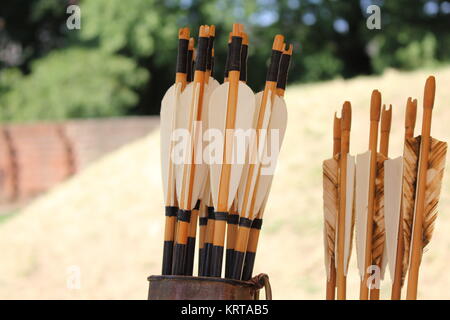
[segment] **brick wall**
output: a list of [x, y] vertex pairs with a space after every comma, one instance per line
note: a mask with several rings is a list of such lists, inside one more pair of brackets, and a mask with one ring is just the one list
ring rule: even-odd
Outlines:
[[46, 123], [11, 125], [0, 126], [0, 203], [11, 203], [30, 198], [47, 190], [51, 187], [84, 168], [89, 164], [106, 154], [130, 142], [146, 135], [159, 125], [158, 117], [127, 117], [125, 118], [95, 119], [70, 121], [61, 123]]

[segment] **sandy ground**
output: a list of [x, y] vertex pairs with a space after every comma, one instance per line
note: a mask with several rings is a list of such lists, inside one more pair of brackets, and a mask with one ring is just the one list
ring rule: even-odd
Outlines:
[[[6, 220], [0, 226], [0, 298], [65, 299], [145, 299], [148, 285], [145, 277], [151, 274], [159, 274], [162, 251], [163, 209], [159, 164], [159, 133], [156, 131], [146, 138], [125, 147], [107, 156], [70, 180], [38, 199], [14, 217]], [[339, 108], [344, 100], [351, 100], [353, 107], [353, 119], [351, 153], [365, 152], [368, 144], [369, 101], [372, 89], [378, 88], [383, 93], [383, 103], [392, 103], [394, 108], [391, 144], [392, 156], [400, 155], [402, 150], [404, 106], [408, 96], [417, 97], [421, 106], [424, 83], [428, 74], [435, 74], [437, 78], [437, 92], [432, 135], [442, 140], [449, 140], [450, 98], [450, 68], [407, 73], [387, 72], [383, 77], [360, 77], [349, 81], [337, 80], [318, 84], [289, 87], [286, 97], [289, 111], [289, 124], [265, 218], [255, 272], [269, 273], [275, 298], [284, 299], [320, 299], [324, 297], [325, 274], [323, 263], [322, 224], [322, 184], [321, 161], [331, 155], [333, 112]], [[433, 240], [424, 256], [421, 269], [419, 297], [425, 299], [450, 299], [450, 276], [445, 272], [450, 256], [450, 186], [448, 173], [444, 182], [440, 211]], [[348, 280], [348, 298], [358, 297], [359, 278], [353, 253]], [[382, 296], [389, 296], [390, 279], [388, 275], [382, 286]], [[421, 110], [417, 118], [421, 122]]]

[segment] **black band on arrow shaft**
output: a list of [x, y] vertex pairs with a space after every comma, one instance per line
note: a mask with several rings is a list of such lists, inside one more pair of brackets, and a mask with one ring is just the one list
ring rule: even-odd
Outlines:
[[162, 275], [171, 275], [172, 269], [172, 263], [173, 251], [174, 241], [164, 241], [163, 254], [162, 273]]
[[176, 243], [174, 247], [173, 257], [172, 274], [173, 275], [184, 275], [185, 271], [185, 265], [186, 251], [187, 245], [183, 244]]
[[199, 275], [201, 276], [210, 276], [210, 268], [212, 261], [212, 250], [213, 244], [211, 243], [205, 243], [204, 251], [205, 250], [204, 256], [205, 256], [203, 268], [203, 273]]
[[200, 205], [201, 201], [199, 200], [198, 199], [194, 208], [194, 210], [199, 210], [200, 209]]
[[242, 227], [250, 228], [252, 224], [252, 220], [251, 220], [247, 218], [241, 217], [239, 221], [239, 226]]
[[208, 217], [208, 219], [215, 219], [214, 208], [215, 207], [207, 207]]
[[220, 221], [227, 221], [227, 219], [228, 213], [226, 212], [214, 212], [214, 219]]
[[256, 229], [261, 230], [262, 226], [262, 224], [263, 220], [258, 218], [257, 218], [253, 220], [251, 227], [252, 229]]
[[170, 206], [166, 206], [165, 209], [165, 216], [168, 217], [176, 217], [178, 212], [178, 207]]
[[187, 57], [187, 63], [186, 61], [187, 68], [186, 66], [187, 72], [187, 81], [190, 82], [192, 81], [193, 75], [193, 65], [192, 60], [193, 56], [193, 52], [192, 50], [188, 50]]
[[240, 280], [241, 278], [242, 271], [245, 254], [245, 252], [235, 251], [234, 250], [233, 265], [230, 278], [233, 279]]
[[178, 211], [177, 220], [179, 221], [186, 222], [190, 222], [191, 214], [191, 210], [185, 210], [179, 209]]
[[248, 45], [242, 45], [241, 52], [240, 77], [240, 81], [247, 81], [247, 63], [248, 49]]
[[241, 63], [240, 65], [241, 60], [240, 57], [241, 53], [242, 41], [242, 37], [239, 37], [233, 36], [231, 42], [230, 51], [229, 66], [228, 70], [231, 71], [240, 71]]
[[282, 51], [272, 50], [272, 54], [270, 63], [266, 78], [266, 81], [270, 81], [275, 82], [277, 81], [279, 68], [281, 56], [282, 56]]
[[187, 243], [186, 256], [186, 265], [185, 263], [186, 268], [185, 275], [190, 276], [192, 276], [193, 272], [194, 261], [195, 251], [195, 244], [196, 238], [194, 237], [188, 237]]
[[230, 278], [232, 273], [232, 268], [234, 264], [234, 249], [226, 249], [226, 253], [225, 272], [225, 278]]
[[179, 39], [178, 49], [177, 62], [176, 72], [179, 73], [186, 73], [187, 71], [187, 56], [188, 52], [189, 40], [185, 39]]
[[206, 249], [205, 247], [203, 248], [199, 248], [199, 254], [198, 259], [199, 257], [198, 264], [198, 275], [200, 276], [204, 276], [205, 259], [206, 255]]
[[230, 57], [231, 43], [228, 43], [228, 47], [226, 60], [225, 64], [224, 73], [224, 78], [227, 78], [229, 74], [229, 69]]
[[208, 218], [206, 217], [200, 217], [199, 220], [199, 226], [206, 226], [207, 224]]
[[212, 251], [212, 256], [210, 268], [210, 276], [215, 277], [221, 277], [222, 265], [223, 259], [223, 255], [224, 247], [222, 246], [214, 246], [213, 244]]
[[212, 68], [212, 51], [214, 44], [215, 37], [211, 36], [210, 35], [208, 43], [207, 58], [206, 68], [207, 70], [211, 70]]
[[242, 280], [247, 281], [251, 279], [252, 277], [253, 270], [255, 261], [256, 253], [254, 252], [246, 252], [244, 265], [242, 275]]
[[207, 54], [208, 48], [209, 37], [199, 37], [198, 42], [197, 53], [195, 65], [196, 71], [206, 71]]
[[227, 219], [227, 223], [230, 224], [235, 225], [239, 223], [239, 214], [229, 214]]
[[278, 73], [277, 87], [284, 90], [286, 87], [287, 80], [288, 76], [288, 73], [290, 65], [291, 55], [285, 54], [283, 54], [280, 61], [279, 74]]

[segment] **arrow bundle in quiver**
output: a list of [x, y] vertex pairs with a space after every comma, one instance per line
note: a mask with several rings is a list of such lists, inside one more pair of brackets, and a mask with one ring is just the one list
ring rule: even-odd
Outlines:
[[[215, 26], [200, 26], [196, 49], [187, 28], [180, 29], [176, 82], [167, 92], [162, 102], [161, 115], [161, 149], [163, 184], [166, 207], [166, 222], [163, 263], [163, 275], [193, 275], [196, 240], [199, 236], [199, 275], [221, 277], [225, 238], [227, 245], [227, 277], [231, 277], [231, 269], [234, 265], [239, 230], [253, 229], [250, 241], [248, 235], [240, 244], [240, 251], [243, 255], [240, 260], [239, 275], [235, 277], [240, 280], [245, 256], [245, 277], [250, 278], [252, 274], [262, 217], [267, 201], [280, 148], [285, 133], [287, 121], [287, 108], [283, 99], [293, 45], [286, 49], [282, 36], [276, 36], [276, 51], [272, 56], [265, 90], [255, 95], [247, 84], [247, 64], [249, 37], [241, 24], [234, 24], [229, 39], [224, 83], [220, 84], [214, 77], [214, 50]], [[249, 155], [249, 144], [254, 153]]]
[[[430, 241], [437, 216], [437, 210], [445, 165], [447, 144], [431, 137], [431, 114], [434, 102], [435, 82], [434, 77], [429, 77], [425, 86], [422, 131], [420, 136], [414, 137], [414, 132], [417, 109], [417, 100], [408, 99], [406, 106], [404, 148], [402, 157], [389, 159], [389, 142], [392, 114], [392, 106], [381, 109], [381, 94], [375, 89], [372, 94], [370, 112], [369, 151], [357, 155], [354, 191], [356, 197], [354, 202], [357, 262], [361, 282], [360, 289], [360, 299], [380, 300], [380, 283], [388, 266], [392, 284], [391, 299], [400, 300], [403, 283], [408, 278], [407, 299], [417, 299], [418, 274], [423, 251]], [[340, 256], [340, 252], [345, 252], [346, 247], [345, 243], [348, 217], [342, 214], [344, 205], [349, 210], [351, 181], [342, 179], [352, 167], [347, 163], [346, 167], [341, 158], [346, 154], [335, 145], [341, 139], [341, 149], [345, 144], [343, 127], [340, 136], [336, 132], [339, 125], [344, 126], [343, 119], [339, 122], [335, 115], [335, 121], [333, 158], [324, 161], [323, 165], [325, 262], [327, 279], [327, 299], [334, 299], [334, 290], [336, 285], [338, 299], [345, 299], [346, 261], [347, 255]], [[344, 181], [348, 184], [345, 192], [342, 187]]]

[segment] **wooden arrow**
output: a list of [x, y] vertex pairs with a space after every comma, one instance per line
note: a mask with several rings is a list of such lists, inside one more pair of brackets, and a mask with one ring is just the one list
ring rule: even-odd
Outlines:
[[376, 286], [370, 290], [370, 300], [380, 300], [380, 291], [379, 287], [380, 280], [383, 280], [386, 266], [385, 248], [386, 246], [385, 221], [385, 196], [384, 187], [385, 171], [384, 164], [388, 157], [389, 143], [389, 139], [391, 127], [392, 115], [392, 106], [391, 104], [388, 110], [384, 104], [381, 114], [380, 141], [379, 154], [377, 158], [377, 169], [375, 191], [375, 199], [372, 249], [372, 265], [377, 266], [380, 271], [380, 278], [378, 281], [378, 286]]
[[339, 209], [337, 227], [336, 265], [337, 279], [336, 278], [337, 294], [337, 300], [346, 300], [346, 277], [348, 265], [348, 260], [350, 256], [351, 231], [353, 205], [353, 199], [349, 201], [348, 196], [353, 193], [353, 186], [348, 184], [353, 182], [348, 176], [348, 169], [354, 170], [350, 164], [355, 161], [351, 158], [349, 159], [350, 133], [351, 127], [351, 106], [350, 102], [346, 101], [343, 106], [341, 114], [341, 151], [339, 161], [340, 172], [339, 177]]
[[[227, 219], [227, 231], [226, 254], [225, 273], [225, 277], [228, 278], [231, 276], [231, 270], [233, 263], [234, 254], [234, 250], [237, 234], [239, 220], [238, 205], [237, 194], [233, 203]], [[247, 79], [247, 63], [248, 49], [249, 41], [247, 33], [242, 32], [241, 62], [240, 82], [246, 83]], [[249, 166], [245, 165], [242, 173], [241, 182], [245, 177], [245, 172]], [[239, 188], [241, 187], [242, 183], [239, 184], [238, 192], [239, 194]]]
[[224, 138], [223, 145], [223, 160], [221, 164], [214, 164], [210, 165], [211, 186], [213, 201], [215, 209], [215, 220], [214, 235], [211, 265], [211, 276], [220, 277], [222, 268], [223, 255], [227, 215], [235, 197], [241, 176], [243, 164], [236, 164], [232, 157], [235, 144], [233, 137], [236, 129], [247, 130], [251, 128], [255, 105], [254, 93], [247, 85], [239, 81], [240, 73], [240, 55], [242, 43], [242, 34], [238, 25], [234, 23], [230, 48], [230, 52], [228, 82], [221, 85], [212, 93], [209, 106], [209, 126], [222, 132]]
[[179, 103], [180, 95], [186, 84], [187, 72], [186, 68], [189, 37], [189, 28], [183, 28], [179, 30], [179, 41], [175, 84], [169, 88], [162, 101], [160, 117], [161, 116], [161, 166], [163, 181], [163, 188], [166, 210], [166, 216], [164, 238], [164, 245], [162, 274], [167, 275], [171, 274], [172, 268], [172, 261], [175, 231], [176, 219], [178, 208], [175, 187], [175, 171], [174, 164], [171, 159], [171, 155], [173, 147], [172, 138], [172, 134], [176, 126], [176, 117], [179, 107]]
[[[398, 221], [394, 220], [398, 223], [398, 227], [396, 229], [396, 233], [392, 236], [397, 241], [392, 243], [391, 247], [395, 249], [395, 257], [389, 259], [390, 263], [391, 277], [393, 281], [391, 292], [391, 300], [400, 300], [402, 287], [409, 263], [408, 253], [406, 263], [404, 263], [405, 254], [404, 256], [405, 249], [404, 240], [405, 229], [403, 225], [405, 216], [403, 212], [403, 207], [407, 205], [408, 200], [405, 198], [400, 201], [400, 207], [398, 210]], [[405, 118], [405, 125], [404, 148], [406, 150], [408, 141], [413, 139], [417, 112], [417, 99], [408, 98], [406, 107]], [[411, 175], [404, 170], [403, 163], [401, 167], [402, 173], [402, 177], [399, 178], [403, 180], [403, 175]], [[410, 231], [407, 234], [408, 243], [410, 243]], [[408, 186], [402, 186], [402, 190]], [[414, 206], [413, 200], [410, 206]], [[409, 197], [412, 201], [413, 197]]]
[[[211, 77], [212, 59], [212, 50], [214, 45], [215, 35], [215, 26], [211, 25], [209, 28], [209, 34], [206, 60], [205, 87], [203, 97], [203, 105], [208, 106], [210, 95], [220, 84], [215, 79]], [[186, 261], [186, 275], [192, 275], [194, 262], [196, 237], [197, 225], [200, 203], [200, 198], [191, 213], [191, 220], [189, 226], [189, 234], [187, 246]], [[208, 127], [208, 108], [203, 108], [202, 121], [202, 128], [204, 132]], [[205, 174], [204, 185], [209, 178], [209, 173], [205, 165], [202, 172]]]
[[[419, 160], [418, 167], [416, 195], [415, 209], [412, 233], [410, 262], [408, 275], [407, 300], [413, 300], [417, 299], [417, 294], [419, 270], [424, 246], [428, 243], [431, 237], [432, 227], [437, 214], [436, 209], [439, 195], [446, 149], [446, 144], [440, 145], [440, 151], [431, 156], [433, 160], [430, 164], [436, 165], [439, 161], [440, 167], [434, 170], [439, 174], [428, 175], [430, 163], [430, 150], [433, 154], [433, 143], [430, 135], [431, 131], [432, 111], [434, 105], [435, 91], [435, 78], [431, 75], [426, 81], [424, 93], [422, 129]], [[433, 188], [433, 195], [428, 197], [436, 198], [435, 202], [427, 198], [427, 189]]]
[[375, 199], [375, 188], [377, 165], [377, 154], [378, 128], [380, 119], [381, 103], [381, 95], [378, 90], [374, 90], [371, 97], [370, 120], [369, 148], [370, 154], [370, 166], [369, 189], [368, 198], [367, 221], [366, 241], [365, 244], [364, 275], [361, 281], [360, 288], [360, 300], [367, 300], [369, 297], [369, 287], [368, 283], [369, 277], [368, 269], [372, 261], [372, 248], [373, 226], [373, 219]]
[[207, 167], [201, 160], [199, 163], [196, 157], [200, 150], [201, 155], [202, 146], [197, 143], [202, 137], [202, 128], [197, 125], [202, 121], [203, 102], [205, 87], [206, 59], [209, 37], [209, 26], [201, 26], [199, 34], [197, 56], [195, 67], [194, 81], [184, 90], [181, 96], [181, 105], [180, 114], [184, 114], [183, 118], [187, 118], [185, 125], [189, 134], [189, 142], [186, 149], [184, 161], [177, 170], [182, 173], [177, 175], [177, 184], [178, 200], [180, 208], [177, 219], [178, 223], [172, 270], [172, 274], [181, 275], [185, 274], [186, 264], [187, 246], [191, 214], [198, 201], [205, 179]]

